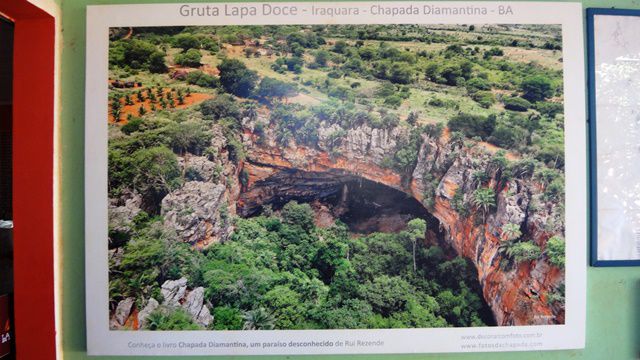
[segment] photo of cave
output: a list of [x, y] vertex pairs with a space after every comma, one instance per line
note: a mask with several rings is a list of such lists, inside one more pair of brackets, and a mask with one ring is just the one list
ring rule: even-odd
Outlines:
[[144, 27], [110, 28], [109, 37], [108, 169], [109, 223], [109, 329], [114, 330], [235, 330], [376, 329], [544, 325], [565, 324], [565, 160], [562, 29], [560, 25], [311, 25]]

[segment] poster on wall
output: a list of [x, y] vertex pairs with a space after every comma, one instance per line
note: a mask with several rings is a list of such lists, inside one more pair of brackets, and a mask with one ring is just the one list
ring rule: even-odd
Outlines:
[[592, 238], [591, 263], [597, 266], [619, 266], [640, 265], [640, 172], [636, 161], [639, 155], [637, 138], [640, 134], [637, 109], [640, 74], [640, 45], [637, 41], [637, 35], [640, 30], [640, 10], [588, 9], [590, 108], [591, 192], [592, 209], [591, 234]]
[[581, 5], [577, 3], [433, 2], [237, 3], [89, 6], [87, 12], [86, 163], [86, 264], [88, 352], [94, 355], [220, 355], [402, 353], [516, 351], [580, 348], [584, 346], [586, 230], [585, 131]]

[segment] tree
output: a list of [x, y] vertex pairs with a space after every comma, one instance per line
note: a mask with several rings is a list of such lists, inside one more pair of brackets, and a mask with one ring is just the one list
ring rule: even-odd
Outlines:
[[303, 310], [302, 302], [299, 294], [285, 285], [278, 285], [262, 296], [262, 302], [271, 312], [275, 319], [275, 326], [279, 329], [290, 329], [300, 326], [301, 320], [302, 320]]
[[400, 63], [394, 63], [391, 67], [389, 76], [389, 80], [394, 83], [403, 84], [408, 84], [412, 82], [414, 74], [413, 69], [409, 65]]
[[452, 117], [448, 122], [448, 126], [451, 131], [460, 131], [468, 137], [478, 136], [484, 139], [488, 138], [494, 130], [496, 121], [495, 115], [486, 116], [472, 114], [460, 113]]
[[241, 330], [243, 326], [243, 317], [241, 312], [237, 308], [225, 307], [216, 307], [213, 312], [214, 322], [213, 330]]
[[407, 227], [408, 234], [410, 239], [412, 243], [413, 263], [413, 268], [414, 274], [416, 271], [416, 247], [418, 240], [425, 240], [425, 235], [427, 228], [426, 221], [420, 218], [416, 218], [408, 222]]
[[111, 66], [128, 67], [134, 69], [147, 69], [153, 72], [163, 72], [167, 70], [164, 64], [164, 53], [158, 50], [156, 46], [148, 41], [136, 39], [124, 39], [116, 41], [110, 43], [109, 56], [109, 63]]
[[[258, 116], [258, 104], [255, 102], [247, 102], [249, 103], [244, 103], [243, 106], [242, 115], [252, 121], [256, 120]], [[256, 126], [258, 125], [257, 123]]]
[[251, 95], [255, 87], [258, 77], [257, 73], [248, 69], [240, 60], [234, 59], [223, 59], [221, 63], [217, 67], [220, 73], [220, 81], [225, 91], [240, 97], [247, 97]]
[[419, 117], [419, 112], [417, 111], [411, 111], [408, 115], [406, 120], [408, 124], [409, 124], [413, 126], [417, 124]]
[[153, 213], [158, 210], [157, 208], [160, 201], [166, 194], [177, 187], [180, 182], [180, 169], [175, 154], [166, 147], [158, 146], [159, 147], [145, 148], [141, 149], [132, 154], [133, 162], [135, 169], [135, 174], [133, 178], [133, 185], [136, 190], [143, 195], [143, 199], [147, 202]]
[[200, 43], [199, 39], [195, 36], [189, 33], [181, 33], [173, 36], [173, 42], [175, 47], [180, 48], [184, 51], [188, 51], [190, 49], [200, 49]]
[[260, 83], [257, 91], [257, 95], [263, 98], [273, 98], [281, 100], [286, 97], [294, 96], [297, 93], [295, 85], [276, 79], [269, 77], [264, 77]]
[[274, 329], [275, 325], [275, 320], [272, 314], [271, 314], [266, 310], [261, 307], [256, 309], [248, 311], [243, 314], [243, 318], [244, 322], [243, 326], [243, 330], [270, 330]]
[[232, 118], [240, 121], [241, 112], [240, 108], [234, 98], [227, 94], [223, 94], [211, 99], [207, 100], [201, 103], [200, 108], [200, 112], [207, 117], [213, 120], [218, 120], [224, 118]]
[[111, 107], [111, 113], [114, 118], [114, 122], [120, 122], [121, 119], [122, 107], [121, 103], [119, 98], [115, 98], [112, 100]]
[[174, 59], [175, 63], [179, 65], [192, 67], [196, 67], [200, 66], [200, 62], [202, 57], [199, 50], [193, 49], [188, 49], [185, 53], [181, 54], [177, 54]]
[[502, 231], [502, 236], [503, 240], [508, 241], [510, 241], [518, 239], [522, 234], [521, 230], [519, 225], [512, 223], [508, 223], [503, 225], [501, 229]]
[[148, 66], [150, 72], [155, 73], [165, 73], [168, 69], [165, 60], [165, 54], [159, 51], [157, 51], [152, 53], [149, 57]]
[[188, 151], [194, 154], [201, 154], [210, 143], [212, 137], [211, 132], [207, 129], [207, 125], [201, 120], [189, 120], [179, 123], [171, 123], [166, 129], [166, 133], [170, 139], [170, 143], [174, 150], [175, 151], [183, 154]]
[[326, 66], [329, 59], [330, 54], [328, 51], [324, 50], [319, 50], [314, 53], [314, 62], [317, 66], [322, 67]]
[[344, 53], [348, 46], [348, 44], [343, 40], [340, 40], [336, 41], [332, 50], [333, 52], [340, 53], [340, 54]]
[[523, 92], [523, 98], [529, 101], [533, 102], [542, 101], [552, 96], [554, 91], [552, 82], [547, 76], [541, 75], [535, 75], [525, 78], [521, 85], [521, 89]]
[[391, 277], [386, 275], [376, 277], [372, 282], [366, 284], [364, 293], [366, 298], [371, 305], [374, 311], [384, 316], [388, 316], [395, 312], [405, 311], [407, 303], [413, 296], [411, 287], [407, 281], [398, 276]]
[[495, 191], [491, 188], [480, 188], [475, 190], [473, 195], [472, 200], [473, 205], [482, 210], [483, 216], [483, 222], [485, 222], [486, 213], [492, 208], [496, 206], [495, 199], [495, 195], [496, 197]]
[[314, 226], [314, 213], [309, 204], [300, 204], [295, 201], [289, 201], [282, 209], [281, 214], [284, 223], [292, 225], [298, 225], [304, 230], [308, 232], [312, 230]]

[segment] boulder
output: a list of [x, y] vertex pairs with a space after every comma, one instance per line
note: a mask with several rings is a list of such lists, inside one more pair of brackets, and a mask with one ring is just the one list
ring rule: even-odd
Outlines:
[[201, 326], [206, 327], [210, 324], [213, 319], [206, 305], [204, 305], [204, 287], [198, 287], [191, 291], [187, 296], [182, 306], [191, 316], [194, 321]]
[[183, 298], [186, 292], [187, 286], [187, 279], [183, 277], [177, 280], [168, 280], [163, 283], [161, 287], [161, 292], [163, 296], [164, 300], [163, 305], [171, 307], [176, 307], [180, 306], [180, 302]]
[[113, 319], [118, 326], [123, 326], [131, 314], [135, 300], [132, 296], [120, 301], [117, 306], [114, 314]]
[[159, 307], [159, 305], [158, 301], [153, 298], [150, 298], [147, 303], [145, 307], [138, 313], [138, 319], [140, 328], [144, 328], [145, 327], [147, 322], [146, 321], [149, 315], [155, 310]]

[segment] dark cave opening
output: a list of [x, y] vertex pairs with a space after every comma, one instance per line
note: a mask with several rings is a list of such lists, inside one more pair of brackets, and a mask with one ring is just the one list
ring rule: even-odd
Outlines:
[[398, 232], [404, 230], [406, 222], [414, 218], [421, 218], [425, 220], [433, 243], [444, 246], [444, 233], [441, 229], [440, 222], [425, 209], [419, 201], [402, 191], [364, 178], [339, 172], [307, 172], [295, 170], [283, 170], [257, 183], [248, 191], [241, 194], [238, 210], [238, 214], [243, 217], [250, 217], [261, 213], [266, 204], [277, 211], [290, 201], [313, 204], [315, 211], [328, 211], [333, 218], [339, 219], [349, 227], [350, 231], [356, 234], [367, 234], [375, 232]]
[[[257, 182], [241, 194], [238, 203], [237, 214], [245, 218], [260, 215], [267, 207], [276, 212], [289, 202], [309, 203], [316, 214], [316, 222], [318, 226], [328, 226], [336, 220], [345, 222], [353, 236], [364, 235], [376, 232], [395, 233], [405, 230], [407, 222], [415, 218], [421, 218], [427, 222], [424, 246], [436, 245], [442, 249], [449, 260], [459, 255], [445, 240], [446, 234], [440, 223], [420, 202], [410, 195], [392, 187], [340, 171], [310, 172], [288, 169], [280, 171], [265, 179]], [[481, 316], [486, 325], [496, 325], [494, 316], [483, 295], [481, 285], [476, 278], [469, 286], [483, 302]], [[474, 266], [469, 259], [464, 260], [475, 270]]]

